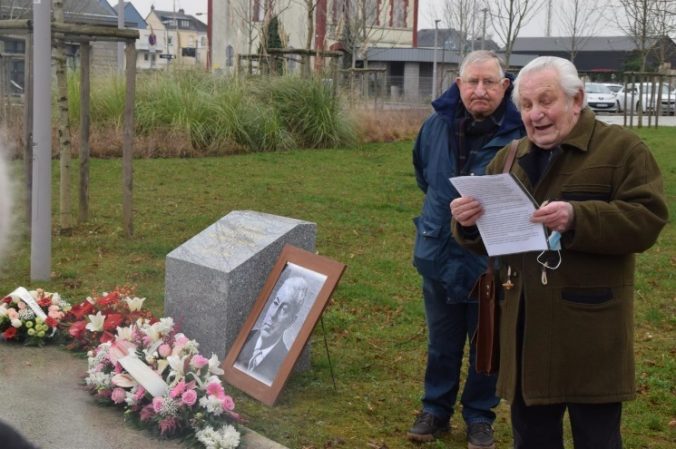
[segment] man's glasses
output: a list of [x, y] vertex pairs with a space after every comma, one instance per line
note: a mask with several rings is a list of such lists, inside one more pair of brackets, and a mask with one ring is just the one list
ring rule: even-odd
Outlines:
[[502, 79], [495, 79], [489, 78], [485, 79], [473, 78], [469, 78], [467, 79], [463, 79], [463, 84], [469, 85], [472, 89], [476, 89], [481, 83], [483, 85], [484, 89], [489, 90], [493, 90], [497, 88], [500, 84], [504, 78]]

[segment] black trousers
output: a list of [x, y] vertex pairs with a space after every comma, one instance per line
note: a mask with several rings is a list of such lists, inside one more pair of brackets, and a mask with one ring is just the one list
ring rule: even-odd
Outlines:
[[622, 449], [620, 426], [622, 406], [622, 402], [605, 404], [578, 404], [574, 403], [530, 406], [525, 405], [519, 393], [511, 407], [512, 429], [515, 449], [563, 449], [563, 419], [564, 413], [567, 408], [570, 421], [575, 449]]
[[[511, 405], [511, 415], [514, 449], [564, 449], [563, 438], [563, 423], [564, 411], [568, 411], [575, 449], [622, 449], [622, 442], [620, 429], [622, 406], [621, 402], [601, 404], [590, 404], [566, 403], [546, 405], [526, 406], [523, 400], [520, 381], [517, 384], [515, 399]], [[523, 336], [524, 308], [520, 309], [517, 331], [518, 347], [522, 347]], [[519, 367], [521, 364], [521, 352], [517, 354]], [[520, 380], [520, 371], [518, 376]]]

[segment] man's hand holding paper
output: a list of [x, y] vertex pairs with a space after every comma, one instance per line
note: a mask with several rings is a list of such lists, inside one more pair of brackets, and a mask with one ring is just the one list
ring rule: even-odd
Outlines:
[[510, 174], [501, 174], [481, 177], [469, 176], [451, 178], [451, 182], [463, 197], [453, 200], [450, 211], [461, 226], [472, 226], [476, 223], [489, 256], [535, 251], [548, 250], [546, 231], [541, 221], [561, 224], [566, 217], [557, 206], [538, 216], [534, 214], [537, 207], [532, 198]]

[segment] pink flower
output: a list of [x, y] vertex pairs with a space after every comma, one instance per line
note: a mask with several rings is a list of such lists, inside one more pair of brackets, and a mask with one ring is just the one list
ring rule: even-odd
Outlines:
[[181, 348], [185, 346], [190, 340], [189, 340], [183, 333], [176, 334], [175, 339], [175, 343], [174, 343], [176, 347]]
[[171, 346], [165, 343], [165, 344], [160, 345], [159, 349], [158, 349], [160, 356], [164, 357], [165, 358], [171, 354]]
[[139, 414], [139, 419], [143, 422], [150, 420], [154, 415], [153, 405], [149, 404], [148, 405], [142, 408]]
[[181, 396], [182, 403], [188, 406], [192, 406], [196, 403], [197, 399], [197, 393], [193, 390], [186, 390]]
[[134, 400], [138, 402], [139, 401], [143, 398], [145, 394], [145, 390], [142, 386], [138, 386], [138, 387], [135, 393], [134, 394]]
[[172, 417], [168, 417], [159, 421], [158, 426], [159, 424], [160, 431], [162, 435], [169, 434], [173, 433], [176, 429], [178, 424], [176, 418]]
[[154, 397], [152, 401], [152, 405], [153, 411], [158, 414], [161, 410], [164, 404], [164, 399], [161, 397]]
[[208, 359], [199, 354], [196, 355], [191, 358], [191, 363], [196, 369], [200, 369], [205, 366], [209, 363]]
[[222, 400], [225, 395], [224, 390], [220, 382], [213, 382], [208, 384], [206, 388], [207, 394], [215, 396], [220, 399]]
[[26, 308], [26, 304], [22, 301], [20, 301], [17, 306], [18, 306], [18, 309], [22, 310]]
[[114, 388], [111, 394], [111, 399], [115, 404], [119, 404], [125, 401], [126, 393], [124, 389], [120, 388]]
[[234, 400], [230, 396], [226, 395], [222, 398], [222, 403], [224, 411], [225, 410], [230, 411], [234, 410], [235, 406]]
[[184, 380], [181, 380], [181, 381], [177, 383], [175, 387], [170, 391], [170, 396], [172, 399], [177, 397], [181, 395], [185, 390], [186, 385]]

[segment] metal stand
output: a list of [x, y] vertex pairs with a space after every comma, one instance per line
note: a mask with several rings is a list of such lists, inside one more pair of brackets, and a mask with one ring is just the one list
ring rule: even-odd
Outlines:
[[326, 336], [326, 333], [324, 324], [323, 317], [320, 316], [320, 320], [322, 328], [324, 341], [325, 349], [330, 370], [334, 388], [337, 392], [337, 387], [334, 373], [330, 356], [328, 344]]

